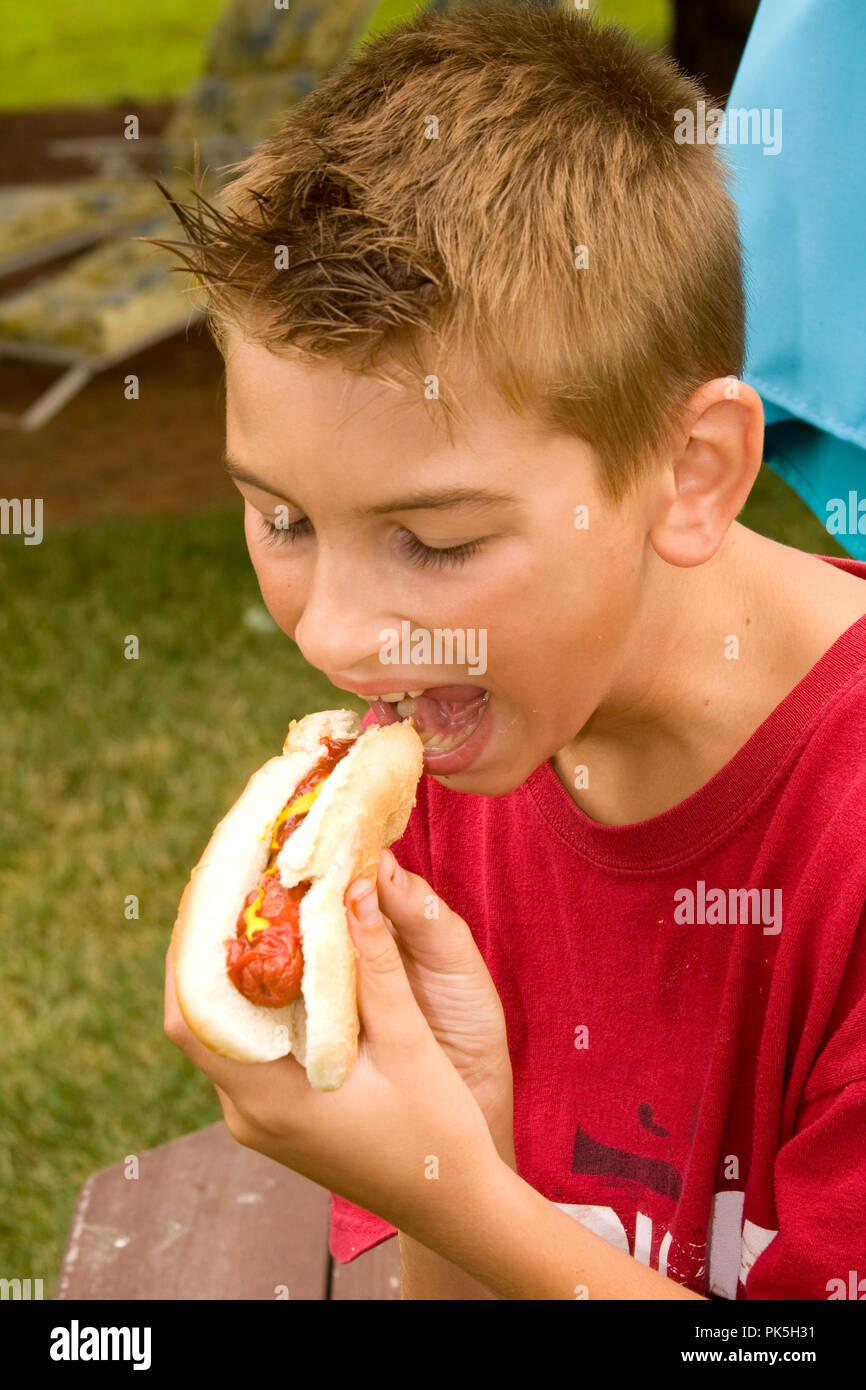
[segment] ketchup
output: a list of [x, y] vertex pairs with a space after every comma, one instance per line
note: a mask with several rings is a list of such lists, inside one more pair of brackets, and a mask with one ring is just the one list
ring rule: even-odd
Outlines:
[[[311, 885], [307, 880], [287, 889], [281, 882], [275, 862], [280, 850], [308, 812], [276, 819], [276, 832], [272, 832], [268, 862], [257, 884], [246, 896], [238, 917], [235, 938], [228, 942], [227, 971], [234, 985], [251, 1003], [270, 1008], [283, 1007], [297, 1000], [301, 993], [303, 962], [299, 921], [300, 902]], [[357, 740], [322, 738], [325, 751], [285, 803], [284, 810], [300, 797], [310, 792], [329, 775]], [[246, 936], [245, 910], [256, 901], [264, 888], [264, 895], [256, 914], [271, 925], [257, 932], [250, 942]]]

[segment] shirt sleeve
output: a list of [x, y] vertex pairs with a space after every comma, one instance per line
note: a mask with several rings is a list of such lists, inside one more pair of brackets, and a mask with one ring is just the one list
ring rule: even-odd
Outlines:
[[360, 1255], [398, 1234], [397, 1228], [336, 1194], [331, 1193], [329, 1249], [333, 1259], [342, 1264], [350, 1263]]
[[774, 1172], [778, 1232], [752, 1266], [745, 1287], [746, 1300], [822, 1300], [866, 1297], [866, 1182], [866, 1079], [857, 1079], [803, 1106], [798, 1131], [778, 1152]]
[[[792, 1135], [778, 1148], [773, 1167], [773, 1195], [778, 1229], [759, 1254], [745, 1279], [745, 1300], [823, 1300], [866, 1296], [866, 1015], [866, 912], [863, 908], [852, 940], [823, 1046], [813, 1064], [803, 1086]], [[862, 1277], [864, 1281], [860, 1292], [849, 1291]]]

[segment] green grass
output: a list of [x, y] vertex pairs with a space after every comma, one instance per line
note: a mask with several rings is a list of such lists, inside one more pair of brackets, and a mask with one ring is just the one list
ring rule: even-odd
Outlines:
[[[49, 1298], [78, 1191], [88, 1173], [222, 1117], [211, 1087], [164, 1038], [161, 1021], [164, 957], [180, 893], [216, 822], [239, 794], [252, 770], [281, 747], [289, 719], [318, 708], [367, 705], [335, 691], [276, 629], [257, 633], [243, 624], [244, 609], [262, 603], [243, 541], [240, 516], [235, 510], [185, 520], [105, 523], [62, 535], [47, 534], [39, 547], [6, 538], [0, 551], [0, 581], [5, 597], [0, 626], [5, 662], [4, 720], [0, 724], [0, 768], [6, 811], [0, 826], [3, 918], [0, 1067], [0, 1245], [4, 1275], [43, 1278]], [[139, 660], [123, 658], [128, 634], [140, 640]], [[128, 894], [139, 898], [139, 919], [124, 917]]]
[[[48, 529], [40, 547], [7, 536], [0, 549], [0, 641], [5, 658], [0, 774], [6, 808], [0, 826], [1, 971], [0, 999], [0, 1246], [4, 1276], [42, 1278], [50, 1298], [79, 1188], [90, 1173], [222, 1117], [210, 1084], [164, 1037], [161, 1026], [164, 959], [179, 895], [215, 824], [240, 792], [252, 770], [280, 747], [290, 717], [347, 703], [364, 713], [367, 705], [335, 690], [276, 628], [258, 632], [244, 623], [245, 610], [265, 615], [244, 544], [239, 509], [181, 519], [107, 522], [55, 535]], [[740, 520], [767, 535], [816, 553], [845, 554], [788, 487], [765, 468]], [[124, 659], [124, 644], [131, 633], [139, 639], [139, 659]], [[124, 916], [129, 894], [139, 901], [138, 919]]]
[[630, 30], [637, 39], [650, 46], [663, 47], [671, 41], [673, 30], [673, 9], [671, 0], [596, 0], [592, 10], [600, 20], [607, 23], [617, 23]]
[[0, 0], [0, 108], [11, 109], [65, 105], [108, 105], [125, 99], [149, 101], [172, 99], [186, 89], [202, 70], [206, 39], [225, 6], [225, 0], [147, 0], [146, 5], [120, 3], [116, 0], [81, 0], [77, 3], [32, 4], [16, 0]]

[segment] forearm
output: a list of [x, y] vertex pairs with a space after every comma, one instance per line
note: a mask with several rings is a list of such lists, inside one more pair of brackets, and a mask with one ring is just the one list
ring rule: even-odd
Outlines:
[[426, 1245], [501, 1298], [513, 1300], [623, 1300], [702, 1300], [702, 1296], [638, 1262], [560, 1210], [531, 1187], [510, 1166], [493, 1155], [484, 1182], [475, 1177], [472, 1194], [466, 1194], [461, 1205], [470, 1218], [466, 1222], [448, 1221], [425, 1233]]
[[[498, 1300], [501, 1296], [451, 1261], [401, 1231], [399, 1235], [401, 1259], [401, 1298], [405, 1300], [462, 1301], [467, 1300]], [[513, 1128], [510, 1123], [503, 1127], [498, 1137], [491, 1129], [499, 1156], [516, 1174], [516, 1163], [513, 1139]]]
[[498, 1300], [500, 1296], [451, 1262], [401, 1232], [399, 1236], [401, 1263], [401, 1299], [421, 1301], [447, 1301]]

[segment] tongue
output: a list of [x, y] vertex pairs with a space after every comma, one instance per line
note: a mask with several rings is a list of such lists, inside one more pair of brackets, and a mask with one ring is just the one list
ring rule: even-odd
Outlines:
[[486, 693], [483, 688], [467, 686], [435, 687], [430, 693], [426, 692], [412, 702], [411, 716], [415, 722], [422, 737], [432, 737], [438, 735], [455, 735], [471, 725], [478, 717], [480, 704]]

